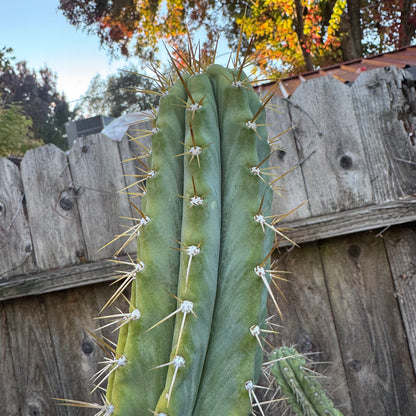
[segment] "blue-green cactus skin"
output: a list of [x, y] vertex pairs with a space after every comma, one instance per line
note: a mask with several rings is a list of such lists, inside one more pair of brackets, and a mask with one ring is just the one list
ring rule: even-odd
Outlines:
[[270, 277], [267, 271], [275, 233], [263, 223], [269, 222], [272, 189], [259, 175], [253, 174], [252, 169], [264, 160], [270, 152], [265, 124], [264, 107], [249, 85], [243, 72], [212, 65], [204, 73], [182, 75], [161, 101], [152, 138], [151, 170], [156, 174], [147, 178], [147, 192], [142, 201], [142, 212], [150, 219], [141, 229], [138, 238], [138, 260], [146, 265], [138, 274], [132, 286], [131, 309], [140, 309], [141, 318], [121, 327], [116, 356], [125, 356], [127, 364], [115, 370], [109, 379], [106, 400], [114, 406], [114, 416], [162, 415], [173, 416], [246, 416], [252, 411], [252, 397], [247, 388], [246, 382], [256, 382], [260, 372], [262, 356], [259, 340], [249, 329], [254, 325], [263, 325], [266, 314], [267, 287]]
[[269, 357], [270, 361], [274, 361], [271, 369], [271, 373], [276, 379], [277, 384], [279, 385], [283, 394], [287, 398], [287, 402], [295, 414], [299, 416], [342, 416], [342, 413], [335, 408], [333, 403], [326, 394], [316, 376], [306, 370], [307, 365], [305, 357], [296, 351], [296, 349], [287, 347], [282, 347], [273, 351]]

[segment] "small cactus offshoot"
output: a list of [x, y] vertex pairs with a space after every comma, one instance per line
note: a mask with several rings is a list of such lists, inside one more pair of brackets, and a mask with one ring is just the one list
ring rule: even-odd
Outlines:
[[305, 357], [293, 348], [286, 347], [282, 347], [272, 351], [269, 357], [270, 372], [275, 378], [287, 403], [295, 414], [299, 416], [342, 416], [342, 413], [335, 408], [333, 403], [328, 397], [317, 378], [317, 374], [314, 374], [308, 369]]

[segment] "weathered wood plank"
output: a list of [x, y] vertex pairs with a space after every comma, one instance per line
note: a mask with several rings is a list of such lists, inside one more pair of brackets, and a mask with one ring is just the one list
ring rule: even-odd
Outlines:
[[[285, 298], [284, 300], [276, 289], [275, 294], [280, 298], [279, 303], [282, 310], [283, 319], [274, 318], [274, 322], [280, 324], [282, 328], [275, 328], [279, 332], [275, 337], [275, 345], [295, 345], [298, 351], [308, 355], [310, 359], [316, 362], [324, 362], [325, 364], [316, 365], [316, 370], [325, 374], [328, 378], [325, 382], [325, 386], [340, 411], [346, 414], [350, 414], [352, 410], [340, 349], [336, 334], [334, 321], [329, 300], [318, 248], [316, 242], [286, 252], [279, 255], [277, 270], [287, 271], [280, 276], [288, 281], [276, 281]], [[269, 311], [273, 311], [274, 307], [269, 299]]]
[[[301, 84], [296, 90], [290, 99], [289, 109], [291, 118], [295, 128], [295, 135], [300, 158], [305, 160], [301, 167], [304, 179], [311, 212], [313, 216], [318, 216], [372, 204], [373, 198], [369, 173], [355, 116], [350, 87], [332, 77], [327, 76], [310, 80]], [[290, 183], [289, 190], [298, 184]]]
[[[104, 366], [97, 363], [104, 359], [104, 353], [96, 343], [90, 333], [96, 331], [99, 326], [99, 321], [94, 319], [98, 314], [98, 308], [94, 294], [96, 289], [92, 286], [52, 293], [43, 297], [45, 305], [46, 315], [48, 321], [58, 373], [60, 387], [56, 397], [95, 403], [101, 403], [99, 392], [89, 393], [93, 388], [91, 377]], [[90, 412], [77, 409], [75, 413], [73, 408], [65, 407], [68, 414], [90, 414]], [[95, 335], [101, 336], [100, 330]]]
[[[113, 280], [117, 270], [124, 270], [124, 266], [105, 260], [100, 260], [95, 262], [52, 270], [35, 274], [18, 276], [0, 281], [0, 301], [32, 295], [36, 295], [88, 285]], [[129, 261], [127, 257], [121, 257], [117, 259]]]
[[14, 416], [19, 414], [19, 405], [17, 391], [17, 383], [13, 365], [12, 357], [11, 353], [9, 331], [7, 319], [3, 304], [0, 303], [0, 387], [0, 407], [4, 416]]
[[405, 71], [395, 67], [387, 67], [363, 72], [354, 83], [352, 87], [352, 93], [355, 113], [363, 143], [376, 203], [392, 200], [416, 193], [416, 151], [413, 120], [416, 101], [414, 82], [410, 80]]
[[84, 250], [84, 245], [76, 202], [76, 196], [67, 160], [66, 154], [52, 144], [44, 146], [28, 151], [22, 161], [21, 166], [21, 172], [25, 195], [30, 229], [32, 236], [34, 251], [38, 268], [43, 270], [73, 264], [80, 263]]
[[[46, 296], [30, 297], [0, 303], [0, 357], [5, 358], [0, 361], [0, 381], [4, 379], [0, 393], [0, 408], [7, 416], [24, 415], [58, 415], [85, 416], [90, 415], [91, 410], [72, 407], [58, 406], [53, 397], [100, 403], [99, 393], [89, 394], [93, 386], [90, 378], [103, 366], [97, 363], [103, 360], [104, 354], [88, 331], [95, 331], [105, 321], [96, 319], [99, 309], [97, 298], [101, 303], [115, 290], [106, 284], [102, 284], [53, 293]], [[117, 333], [108, 328], [102, 331], [96, 331], [98, 336], [103, 336], [115, 342], [117, 338]], [[126, 301], [120, 298], [112, 307], [126, 309]]]
[[0, 158], [0, 261], [0, 279], [33, 271], [35, 267], [31, 238], [29, 228], [24, 213], [24, 200], [23, 187], [18, 167], [6, 158]]
[[412, 358], [414, 371], [416, 375], [416, 223], [395, 227], [385, 233], [384, 237], [384, 241], [390, 266], [395, 284], [395, 295], [398, 299], [405, 330], [410, 353]]
[[[296, 142], [293, 129], [289, 130], [292, 126], [287, 100], [275, 97], [271, 101], [271, 106], [266, 109], [266, 121], [268, 130], [273, 144], [271, 149], [275, 150], [269, 159], [269, 166], [275, 168], [265, 172], [279, 176], [287, 174], [274, 184], [280, 188], [274, 195], [272, 209], [272, 214], [284, 214], [292, 210], [308, 200], [301, 169], [296, 167], [302, 162], [299, 158]], [[282, 220], [281, 223], [310, 217], [311, 214], [307, 203], [294, 212], [289, 217]], [[276, 178], [272, 176], [265, 176], [270, 183]], [[273, 142], [274, 137], [282, 133], [282, 135]], [[296, 168], [290, 172], [289, 172], [292, 168]]]
[[11, 354], [16, 380], [18, 402], [20, 410], [17, 414], [24, 415], [69, 415], [65, 408], [60, 408], [51, 398], [59, 396], [62, 389], [54, 346], [49, 327], [47, 314], [45, 308], [44, 299], [37, 297], [29, 297], [24, 299], [11, 300], [3, 303], [6, 314], [10, 338]]
[[[410, 196], [405, 198], [376, 205], [363, 207], [337, 213], [332, 213], [327, 215], [285, 223], [284, 225], [287, 229], [286, 234], [293, 240], [298, 243], [314, 241], [321, 239], [345, 235], [357, 232], [379, 228], [388, 228], [394, 225], [414, 221], [416, 220], [416, 196]], [[291, 245], [289, 241], [281, 238], [279, 246], [284, 246]]]
[[390, 415], [404, 416], [416, 414], [416, 386], [407, 344], [394, 291], [392, 279], [382, 239], [375, 238], [375, 233], [368, 232], [325, 241], [320, 248], [327, 286], [334, 316], [354, 412], [355, 415], [377, 416]]
[[[110, 245], [101, 250], [100, 249], [125, 230], [122, 225], [121, 217], [131, 217], [132, 214], [127, 196], [119, 192], [125, 185], [118, 147], [118, 143], [102, 135], [98, 134], [88, 136], [80, 139], [76, 142], [69, 155], [69, 159], [73, 180], [78, 193], [78, 205], [88, 260], [97, 260], [111, 257], [120, 245], [115, 244]], [[133, 224], [132, 220], [123, 220], [124, 225], [130, 228]]]
[[[379, 228], [387, 229], [391, 226], [416, 220], [416, 213], [414, 208], [416, 201], [416, 197], [385, 203], [379, 207], [373, 206], [325, 216], [296, 221], [285, 225], [290, 229], [286, 234], [299, 244], [356, 232]], [[52, 270], [35, 274], [14, 276], [13, 278], [6, 278], [0, 281], [0, 301], [7, 299], [29, 295], [45, 293], [60, 290], [111, 280], [118, 266], [106, 260], [100, 260], [95, 262]], [[291, 244], [286, 240], [282, 239], [278, 244], [282, 247]]]

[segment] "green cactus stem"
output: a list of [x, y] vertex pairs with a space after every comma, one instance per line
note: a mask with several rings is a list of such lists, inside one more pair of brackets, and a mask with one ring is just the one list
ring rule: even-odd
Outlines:
[[105, 399], [114, 407], [114, 416], [146, 415], [151, 411], [156, 415], [181, 416], [225, 416], [249, 414], [253, 404], [259, 406], [254, 390], [262, 357], [259, 339], [250, 328], [264, 324], [267, 294], [271, 293], [268, 267], [275, 229], [270, 212], [272, 188], [259, 170], [267, 166], [267, 157], [270, 152], [264, 120], [264, 105], [251, 88], [242, 70], [210, 65], [206, 71], [191, 58], [183, 71], [175, 67], [179, 79], [162, 99], [152, 132], [151, 166], [144, 171], [147, 191], [143, 199], [140, 222], [144, 223], [138, 234], [138, 264], [143, 264], [133, 281], [130, 313], [140, 310], [140, 319], [133, 320], [122, 326]]
[[307, 370], [307, 365], [305, 357], [293, 348], [286, 347], [273, 350], [269, 357], [272, 364], [271, 373], [276, 379], [277, 384], [279, 385], [283, 394], [294, 413], [299, 416], [325, 416], [329, 415], [336, 416], [342, 416], [342, 413], [336, 409], [319, 382], [316, 375]]
[[237, 64], [231, 69], [207, 62], [190, 47], [187, 54], [176, 51], [177, 57], [171, 60], [177, 80], [171, 82], [157, 73], [157, 80], [161, 87], [160, 104], [151, 130], [141, 130], [138, 140], [147, 135], [151, 136], [152, 152], [146, 163], [139, 156], [140, 170], [137, 184], [144, 193], [136, 225], [121, 235], [129, 241], [137, 238], [138, 246], [137, 260], [130, 260], [132, 270], [118, 276], [119, 287], [103, 309], [107, 308], [130, 286], [129, 312], [103, 316], [120, 330], [117, 347], [103, 363], [104, 367], [95, 377], [96, 388], [109, 384], [99, 416], [151, 416], [241, 416], [253, 413], [265, 416], [255, 391], [263, 356], [261, 330], [265, 323], [267, 295], [271, 296], [278, 311], [278, 305], [270, 287], [275, 274], [269, 268], [275, 233], [282, 235], [276, 226], [276, 217], [270, 214], [275, 179], [267, 170], [268, 158], [271, 152], [265, 121], [265, 108], [273, 94], [269, 94], [261, 101], [243, 71], [246, 56], [241, 67]]

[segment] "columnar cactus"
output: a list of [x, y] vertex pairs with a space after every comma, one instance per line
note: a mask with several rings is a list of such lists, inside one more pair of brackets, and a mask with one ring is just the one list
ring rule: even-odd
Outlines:
[[262, 358], [258, 333], [264, 321], [267, 294], [270, 290], [268, 266], [273, 243], [273, 219], [270, 215], [272, 188], [263, 173], [270, 150], [265, 125], [264, 107], [268, 98], [262, 103], [251, 87], [241, 68], [228, 69], [213, 64], [204, 69], [191, 52], [188, 62], [180, 69], [176, 66], [177, 80], [161, 98], [159, 110], [153, 123], [151, 164], [145, 168], [140, 180], [146, 179], [146, 189], [140, 212], [138, 239], [137, 277], [133, 280], [129, 317], [135, 312], [139, 319], [131, 319], [121, 328], [113, 369], [109, 379], [106, 399], [115, 415], [126, 416], [146, 415], [150, 410], [158, 415], [203, 416], [238, 415], [249, 414], [255, 398], [254, 388]]
[[279, 385], [283, 395], [287, 398], [287, 402], [295, 414], [299, 416], [325, 416], [329, 415], [336, 416], [342, 416], [341, 412], [334, 408], [332, 401], [328, 398], [320, 383], [317, 379], [317, 375], [308, 371], [305, 357], [293, 348], [285, 347], [273, 350], [269, 357], [272, 365], [271, 369], [271, 373], [276, 379], [277, 384]]
[[[183, 64], [172, 58], [177, 80], [161, 87], [162, 91], [159, 108], [150, 131], [141, 131], [140, 136], [151, 135], [152, 151], [146, 163], [140, 158], [142, 169], [138, 182], [145, 190], [137, 224], [126, 234], [128, 241], [137, 236], [138, 246], [137, 260], [132, 263], [133, 270], [120, 276], [121, 285], [107, 306], [131, 283], [130, 311], [107, 317], [120, 328], [118, 344], [112, 358], [105, 361], [107, 373], [99, 372], [94, 382], [100, 387], [108, 380], [105, 402], [98, 415], [133, 416], [152, 414], [163, 416], [242, 416], [254, 412], [264, 414], [255, 390], [263, 359], [261, 329], [265, 322], [267, 295], [273, 296], [270, 286], [273, 274], [269, 269], [277, 218], [270, 214], [274, 180], [266, 170], [273, 140], [267, 137], [264, 109], [272, 94], [260, 100], [243, 71], [243, 66], [230, 69], [214, 64], [203, 65], [192, 49]], [[158, 74], [159, 82], [167, 80]]]

